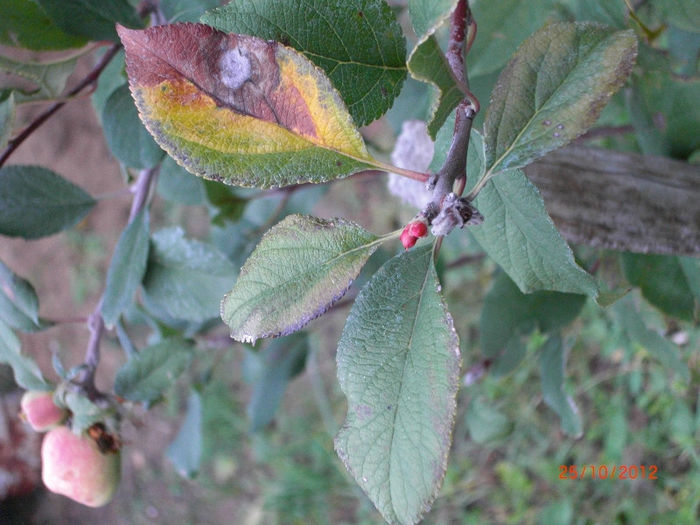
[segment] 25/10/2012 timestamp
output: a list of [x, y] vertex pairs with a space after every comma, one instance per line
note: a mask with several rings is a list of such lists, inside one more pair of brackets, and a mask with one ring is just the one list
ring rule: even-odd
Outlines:
[[588, 464], [589, 465], [559, 465], [559, 479], [565, 480], [600, 479], [598, 480], [611, 479], [628, 479], [632, 480], [641, 479], [658, 480], [658, 467], [655, 465], [611, 465], [613, 466]]

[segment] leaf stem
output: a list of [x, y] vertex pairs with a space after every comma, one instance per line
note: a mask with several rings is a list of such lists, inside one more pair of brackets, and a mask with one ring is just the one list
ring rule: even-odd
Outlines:
[[372, 163], [379, 169], [386, 172], [392, 172], [405, 177], [425, 183], [429, 180], [431, 176], [429, 174], [395, 166], [379, 161], [375, 159]]
[[121, 48], [121, 44], [114, 44], [103, 56], [100, 60], [87, 76], [77, 85], [68, 92], [66, 96], [66, 100], [56, 102], [39, 115], [29, 124], [14, 138], [9, 141], [5, 149], [0, 156], [0, 167], [2, 167], [15, 150], [37, 129], [60, 109], [65, 105], [67, 101], [87, 87], [95, 83], [101, 73]]

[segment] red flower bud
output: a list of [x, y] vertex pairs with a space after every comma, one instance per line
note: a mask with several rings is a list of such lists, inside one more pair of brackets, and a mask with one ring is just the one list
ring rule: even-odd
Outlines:
[[409, 231], [409, 227], [407, 226], [400, 235], [400, 239], [402, 244], [406, 250], [412, 247], [416, 244], [418, 238], [412, 235]]
[[424, 222], [420, 221], [413, 221], [407, 225], [408, 232], [413, 236], [417, 238], [421, 238], [426, 236], [428, 232], [427, 226]]

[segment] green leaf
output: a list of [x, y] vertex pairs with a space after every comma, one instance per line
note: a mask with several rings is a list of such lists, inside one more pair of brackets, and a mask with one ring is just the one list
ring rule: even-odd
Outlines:
[[153, 27], [141, 32], [119, 28], [126, 53], [129, 82], [141, 119], [160, 145], [190, 172], [233, 185], [267, 188], [303, 182], [326, 182], [372, 167], [389, 169], [371, 157], [340, 96], [324, 73], [303, 55], [276, 42], [245, 35], [227, 34], [202, 24], [177, 24]]
[[537, 523], [549, 525], [570, 525], [575, 522], [574, 520], [575, 514], [574, 507], [570, 500], [564, 498], [547, 504], [539, 513]]
[[103, 70], [98, 79], [96, 88], [91, 97], [94, 110], [99, 120], [101, 120], [108, 99], [115, 90], [128, 82], [125, 70], [125, 58], [124, 51], [120, 50]]
[[0, 92], [0, 150], [4, 149], [8, 142], [11, 136], [15, 120], [15, 105], [14, 94], [12, 90], [5, 90], [4, 92]]
[[431, 85], [432, 97], [431, 111], [428, 123], [428, 132], [433, 139], [448, 116], [464, 96], [460, 87], [434, 35], [438, 28], [446, 22], [456, 7], [458, 0], [409, 0], [409, 12], [412, 24], [418, 40], [408, 59], [408, 68], [413, 77]]
[[166, 454], [180, 475], [187, 478], [193, 478], [197, 473], [201, 464], [203, 438], [202, 433], [203, 422], [201, 394], [195, 390], [191, 390], [188, 400], [186, 413], [182, 424], [176, 436], [167, 449]]
[[428, 124], [428, 132], [433, 140], [449, 115], [464, 97], [464, 93], [455, 78], [443, 52], [434, 36], [430, 36], [414, 48], [408, 60], [408, 67], [412, 76], [418, 80], [431, 84], [432, 90], [432, 100], [430, 116]]
[[[520, 44], [542, 26], [549, 19], [553, 17], [554, 0], [541, 0], [534, 2], [527, 0], [500, 0], [496, 2], [476, 2], [471, 5], [473, 15], [478, 24], [477, 36], [469, 53], [469, 77], [475, 77], [490, 74], [499, 70], [506, 65]], [[481, 105], [485, 106], [487, 101], [483, 100]]]
[[139, 169], [149, 169], [156, 165], [164, 157], [164, 152], [158, 145], [142, 124], [127, 85], [123, 85], [114, 90], [107, 100], [102, 116], [102, 121], [105, 138], [110, 149], [116, 158], [127, 166]]
[[158, 177], [157, 186], [157, 192], [164, 199], [173, 203], [188, 205], [203, 205], [205, 202], [205, 191], [203, 179], [193, 176], [173, 160], [171, 156], [166, 156], [161, 165]]
[[603, 457], [608, 461], [621, 462], [624, 456], [626, 446], [629, 442], [628, 429], [628, 421], [630, 418], [627, 412], [627, 402], [622, 395], [618, 394], [608, 400], [608, 404], [602, 418], [606, 429], [603, 446]]
[[27, 390], [38, 390], [47, 391], [51, 390], [51, 385], [44, 379], [38, 366], [32, 358], [21, 353], [21, 348], [20, 341], [5, 322], [0, 319], [0, 363], [6, 363], [12, 368], [15, 381], [19, 386]]
[[253, 390], [247, 408], [247, 414], [250, 421], [250, 426], [252, 433], [261, 430], [272, 421], [282, 399], [289, 381], [304, 369], [309, 344], [307, 334], [299, 333], [272, 341], [260, 354], [260, 368], [253, 380]]
[[622, 29], [628, 27], [628, 9], [624, 2], [608, 2], [597, 0], [564, 0], [563, 3], [570, 14], [572, 19], [576, 20], [596, 22]]
[[212, 238], [217, 247], [233, 261], [237, 268], [241, 268], [259, 242], [262, 235], [270, 225], [282, 217], [292, 214], [311, 214], [322, 195], [329, 189], [327, 185], [308, 185], [293, 192], [290, 197], [281, 193], [275, 192], [271, 194], [260, 195], [247, 203], [242, 219], [235, 223], [227, 223], [223, 226], [214, 228], [212, 232]]
[[700, 89], [700, 79], [678, 79], [667, 73], [659, 72], [649, 72], [635, 79], [628, 99], [631, 121], [635, 129], [635, 135], [644, 154], [664, 155], [686, 160], [700, 145], [700, 109], [697, 103], [697, 94]]
[[670, 23], [686, 31], [695, 32], [700, 32], [700, 4], [695, 0], [666, 0], [659, 3], [658, 7]]
[[238, 341], [253, 342], [258, 338], [290, 334], [300, 329], [310, 321], [322, 314], [344, 294], [367, 260], [383, 240], [345, 219], [326, 220], [308, 216], [290, 215], [266, 233], [243, 267], [234, 288], [224, 297], [221, 310], [222, 319], [231, 329], [231, 336]]
[[[576, 264], [570, 249], [555, 227], [545, 208], [538, 190], [529, 181], [521, 170], [511, 170], [491, 179], [477, 196], [474, 203], [485, 219], [482, 225], [469, 227], [471, 232], [488, 255], [501, 266], [522, 291], [526, 293], [544, 289], [563, 292], [586, 294], [596, 298], [598, 290], [594, 279]], [[484, 146], [482, 137], [477, 131], [472, 130], [467, 162], [468, 186], [484, 173]], [[450, 145], [454, 119], [454, 112], [437, 135], [431, 170], [439, 169], [446, 157]]]
[[[492, 350], [493, 356], [491, 365], [489, 369], [489, 374], [493, 377], [498, 378], [507, 375], [518, 367], [525, 357], [527, 353], [527, 348], [525, 343], [522, 339], [521, 334], [516, 331], [506, 342], [502, 350], [498, 352]], [[482, 341], [482, 348], [486, 354], [485, 345]], [[482, 333], [482, 339], [486, 339], [486, 335]]]
[[458, 340], [451, 317], [441, 296], [433, 262], [431, 245], [423, 245], [394, 257], [381, 268], [359, 294], [349, 315], [338, 346], [337, 362], [340, 385], [348, 400], [348, 410], [345, 422], [335, 441], [336, 450], [350, 472], [389, 523], [416, 524], [436, 497], [445, 473], [455, 415], [455, 397], [457, 392], [461, 359]]
[[541, 350], [540, 361], [540, 366], [543, 397], [546, 404], [559, 415], [561, 422], [561, 428], [564, 433], [575, 438], [583, 436], [583, 426], [579, 411], [572, 397], [567, 395], [564, 386], [567, 350], [566, 349], [560, 335], [551, 335]]
[[237, 0], [204, 15], [201, 21], [226, 32], [247, 34], [280, 42], [296, 49], [325, 71], [345, 102], [351, 115], [358, 125], [364, 125], [378, 118], [388, 110], [399, 93], [406, 74], [405, 55], [405, 41], [401, 28], [388, 4], [382, 0], [347, 0], [343, 2], [283, 0]]
[[37, 87], [34, 91], [27, 92], [20, 90], [15, 93], [15, 103], [21, 103], [27, 101], [39, 101], [56, 98], [62, 94], [68, 78], [74, 70], [78, 55], [71, 56], [54, 61], [41, 63], [35, 62], [20, 62], [0, 55], [0, 70], [12, 75], [16, 75], [25, 79]]
[[5, 264], [0, 261], [0, 318], [14, 328], [24, 331], [34, 331], [41, 328], [42, 324], [39, 319], [38, 314], [39, 303], [35, 290], [29, 282], [14, 274]]
[[44, 167], [12, 165], [0, 168], [0, 234], [33, 239], [50, 235], [71, 227], [80, 221], [95, 206], [95, 200], [80, 188]]
[[103, 423], [110, 416], [111, 408], [107, 408], [92, 401], [82, 392], [75, 390], [60, 389], [60, 386], [55, 398], [59, 397], [59, 405], [63, 406], [69, 410], [71, 414], [71, 430], [76, 433], [83, 432], [96, 423]]
[[236, 278], [237, 270], [230, 261], [213, 246], [198, 241], [186, 239], [181, 228], [168, 228], [155, 233], [152, 238], [148, 265], [143, 284], [145, 298], [174, 318], [195, 321], [204, 321], [218, 316], [220, 302], [223, 292], [229, 289]]
[[132, 302], [134, 294], [138, 288], [145, 273], [149, 246], [149, 220], [147, 211], [140, 211], [121, 234], [115, 249], [107, 274], [105, 289], [103, 296], [102, 315], [107, 326], [111, 328]]
[[678, 262], [680, 263], [683, 273], [688, 284], [689, 290], [691, 291], [695, 298], [696, 303], [700, 303], [700, 259], [693, 257], [685, 256], [683, 257], [678, 257]]
[[197, 22], [202, 15], [208, 10], [213, 9], [221, 5], [219, 0], [161, 0], [160, 4], [160, 8], [169, 23], [182, 22]]
[[39, 51], [52, 50], [80, 47], [87, 42], [83, 39], [66, 34], [53, 23], [39, 5], [32, 0], [3, 0], [3, 12], [0, 18], [0, 44], [25, 48]]
[[432, 35], [443, 24], [447, 21], [457, 4], [457, 0], [408, 0], [409, 13], [412, 25], [417, 36], [420, 38], [426, 35]]
[[127, 0], [111, 0], [107, 2], [103, 0], [36, 0], [55, 24], [68, 34], [98, 41], [103, 40], [119, 41], [115, 28], [115, 22], [126, 26], [135, 28], [143, 25], [134, 8]]
[[683, 267], [678, 257], [660, 255], [623, 253], [621, 257], [625, 275], [629, 283], [639, 287], [644, 298], [649, 302], [667, 314], [691, 321], [694, 316], [695, 300]]
[[637, 42], [633, 30], [617, 31], [592, 23], [554, 23], [544, 27], [525, 41], [502, 72], [492, 95], [484, 126], [487, 170], [491, 173], [524, 166], [550, 151], [566, 144], [583, 133], [595, 122], [611, 95], [621, 87], [632, 69], [636, 55]]
[[[698, 64], [698, 58], [700, 55], [700, 30], [693, 32], [683, 30], [677, 27], [671, 27], [667, 29], [668, 47], [668, 56], [664, 51], [654, 48], [648, 52], [657, 58], [660, 54], [665, 60], [664, 62], [659, 61], [661, 67], [655, 68], [660, 71], [675, 71], [682, 77], [689, 77], [693, 76], [697, 77], [700, 72], [700, 64]], [[669, 64], [669, 54], [672, 59]]]
[[237, 195], [230, 187], [215, 181], [204, 181], [204, 188], [207, 200], [216, 210], [212, 220], [213, 224], [220, 226], [227, 222], [236, 222], [242, 217], [248, 200]]
[[539, 191], [525, 176], [521, 170], [513, 170], [501, 174], [490, 181], [479, 194], [475, 201], [476, 208], [486, 217], [482, 225], [472, 227], [471, 231], [479, 243], [492, 259], [500, 265], [524, 293], [540, 290], [548, 290], [589, 295], [596, 299], [598, 290], [595, 279], [576, 264], [570, 249], [555, 227], [545, 208]]
[[690, 378], [690, 372], [687, 365], [682, 359], [679, 348], [654, 330], [648, 328], [641, 317], [632, 297], [628, 295], [617, 303], [613, 308], [617, 318], [630, 340], [641, 348], [645, 348], [655, 359], [672, 370], [684, 381], [688, 382]]
[[147, 347], [126, 362], [116, 374], [114, 387], [115, 393], [119, 396], [132, 401], [150, 404], [158, 400], [168, 388], [170, 388], [189, 365], [192, 359], [192, 345], [183, 340], [173, 338], [167, 339]]
[[466, 424], [472, 440], [477, 443], [482, 444], [487, 444], [507, 436], [512, 431], [512, 425], [507, 416], [491, 406], [487, 405], [481, 397], [476, 397], [472, 399], [466, 412]]
[[506, 350], [510, 340], [515, 336], [528, 333], [536, 327], [543, 332], [551, 331], [565, 326], [575, 319], [586, 301], [586, 295], [542, 291], [526, 294], [520, 291], [515, 283], [506, 274], [501, 273], [494, 280], [491, 288], [484, 299], [481, 315], [480, 334], [482, 351], [488, 358], [497, 358]]

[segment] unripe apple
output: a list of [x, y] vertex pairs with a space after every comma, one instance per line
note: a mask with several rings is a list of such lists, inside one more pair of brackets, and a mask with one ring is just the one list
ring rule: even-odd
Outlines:
[[59, 426], [48, 432], [44, 438], [42, 446], [42, 479], [46, 487], [53, 492], [63, 495], [81, 504], [92, 507], [99, 507], [108, 503], [112, 498], [119, 484], [121, 467], [119, 449], [113, 447], [103, 452], [95, 439], [87, 434], [76, 435], [65, 426]]
[[22, 417], [27, 421], [34, 431], [40, 432], [44, 432], [60, 424], [65, 418], [66, 412], [55, 404], [53, 398], [53, 392], [39, 391], [28, 391], [23, 394], [20, 405]]

